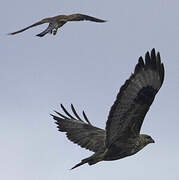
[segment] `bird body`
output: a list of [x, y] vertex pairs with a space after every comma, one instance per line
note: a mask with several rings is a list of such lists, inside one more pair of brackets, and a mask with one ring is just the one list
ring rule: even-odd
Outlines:
[[121, 138], [117, 143], [113, 143], [105, 154], [104, 159], [104, 160], [108, 161], [120, 159], [125, 157], [130, 156], [135, 154], [142, 149], [148, 144], [150, 143], [154, 143], [154, 142], [149, 135], [149, 141], [144, 137], [147, 135], [139, 135], [139, 136], [134, 138], [124, 139], [122, 142]]
[[11, 33], [8, 34], [10, 35], [14, 35], [22, 32], [28, 29], [45, 23], [49, 23], [49, 26], [42, 32], [38, 34], [37, 35], [37, 36], [42, 37], [48, 33], [54, 34], [55, 36], [59, 28], [63, 26], [63, 25], [69, 21], [80, 21], [84, 20], [96, 22], [107, 22], [104, 20], [100, 19], [90, 16], [82, 14], [73, 14], [71, 15], [60, 15], [52, 17], [42, 19], [42, 20], [27, 27], [15, 32]]
[[113, 105], [110, 110], [105, 130], [99, 128], [92, 125], [88, 119], [84, 111], [83, 112], [84, 120], [78, 115], [73, 105], [70, 106], [75, 117], [74, 117], [68, 112], [62, 104], [61, 105], [62, 110], [64, 111], [66, 115], [64, 115], [56, 111], [55, 112], [60, 116], [52, 115], [58, 126], [59, 131], [66, 132], [67, 138], [73, 142], [76, 143], [82, 147], [94, 152], [93, 155], [83, 160], [72, 168], [73, 169], [86, 163], [90, 165], [96, 164], [97, 162], [104, 161], [108, 161], [120, 159], [125, 157], [130, 156], [138, 152], [142, 149], [147, 145], [154, 142], [151, 136], [144, 134], [140, 134], [140, 130], [145, 116], [149, 109], [157, 93], [161, 87], [163, 83], [164, 79], [164, 67], [161, 61], [159, 53], [155, 54], [154, 48], [151, 52], [151, 56], [148, 51], [145, 56], [145, 62], [142, 57], [140, 57], [136, 66], [134, 72], [121, 88]]

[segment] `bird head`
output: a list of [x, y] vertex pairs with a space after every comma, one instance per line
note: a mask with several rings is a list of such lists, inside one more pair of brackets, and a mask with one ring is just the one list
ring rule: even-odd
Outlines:
[[150, 143], [155, 143], [155, 142], [152, 138], [151, 136], [144, 134], [142, 134], [143, 139], [146, 145]]

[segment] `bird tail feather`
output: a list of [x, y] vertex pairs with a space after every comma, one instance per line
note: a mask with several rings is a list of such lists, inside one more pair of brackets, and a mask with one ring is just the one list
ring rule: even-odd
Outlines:
[[36, 35], [36, 36], [41, 37], [42, 37], [48, 33], [52, 33], [54, 28], [56, 28], [58, 25], [58, 23], [49, 23], [49, 26], [42, 32]]
[[81, 162], [77, 164], [73, 167], [72, 166], [71, 170], [76, 168], [86, 163], [89, 163], [87, 164], [91, 165], [95, 164], [103, 160], [104, 156], [104, 153], [95, 153], [95, 154], [85, 159], [81, 160]]
[[42, 37], [48, 33], [50, 33], [46, 30], [42, 32], [36, 35], [36, 36], [41, 37]]
[[88, 157], [87, 159], [83, 159], [80, 163], [76, 164], [75, 166], [71, 168], [71, 170], [76, 168], [86, 163], [88, 163]]

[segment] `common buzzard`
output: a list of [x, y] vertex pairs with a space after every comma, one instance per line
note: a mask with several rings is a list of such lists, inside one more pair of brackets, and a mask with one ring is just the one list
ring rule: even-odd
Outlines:
[[26, 30], [35, 26], [37, 26], [45, 23], [49, 23], [48, 27], [42, 32], [39, 34], [37, 34], [37, 36], [42, 37], [48, 33], [50, 33], [54, 35], [56, 35], [58, 28], [62, 27], [65, 24], [69, 21], [81, 21], [85, 20], [90, 21], [103, 23], [101, 22], [106, 22], [107, 21], [90, 16], [82, 14], [73, 14], [71, 15], [60, 15], [43, 19], [40, 21], [25, 28], [15, 32], [11, 33], [8, 34], [10, 35], [14, 35], [18, 33], [20, 33]]
[[144, 134], [140, 134], [140, 130], [145, 116], [149, 109], [157, 93], [161, 87], [163, 83], [164, 79], [164, 66], [161, 62], [160, 55], [159, 53], [155, 54], [155, 48], [151, 52], [151, 56], [148, 51], [145, 56], [145, 63], [142, 57], [140, 57], [136, 66], [134, 72], [121, 88], [113, 105], [110, 110], [105, 130], [99, 128], [92, 125], [83, 110], [84, 121], [81, 119], [72, 105], [71, 106], [72, 111], [75, 117], [68, 113], [63, 105], [60, 106], [66, 115], [64, 115], [56, 111], [55, 111], [59, 116], [52, 115], [58, 126], [58, 130], [62, 132], [66, 132], [67, 138], [73, 142], [76, 143], [82, 147], [94, 152], [92, 156], [82, 160], [79, 164], [75, 165], [72, 169], [84, 164], [87, 163], [91, 165], [95, 164], [100, 161], [107, 161], [120, 159], [125, 157], [130, 156], [136, 153], [142, 149], [150, 143], [155, 143], [151, 136]]

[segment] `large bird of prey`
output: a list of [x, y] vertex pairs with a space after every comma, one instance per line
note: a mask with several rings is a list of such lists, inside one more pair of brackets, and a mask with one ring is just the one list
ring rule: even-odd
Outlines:
[[71, 15], [60, 15], [43, 19], [42, 20], [31, 25], [25, 28], [15, 32], [11, 33], [8, 34], [10, 35], [14, 35], [18, 33], [20, 33], [28, 29], [45, 23], [49, 23], [48, 27], [42, 32], [39, 34], [37, 34], [37, 36], [42, 37], [48, 33], [50, 33], [54, 35], [56, 35], [58, 28], [62, 27], [65, 24], [69, 21], [81, 21], [85, 20], [90, 21], [103, 23], [101, 22], [106, 22], [107, 21], [90, 16], [82, 14], [73, 14]]
[[163, 83], [164, 79], [164, 66], [161, 62], [160, 55], [159, 53], [155, 54], [155, 49], [153, 49], [150, 55], [148, 51], [145, 56], [145, 62], [142, 57], [140, 57], [136, 66], [134, 72], [121, 88], [113, 105], [110, 110], [105, 130], [99, 128], [92, 125], [83, 110], [84, 121], [82, 120], [75, 110], [73, 105], [70, 106], [75, 117], [74, 117], [61, 105], [62, 109], [66, 115], [64, 115], [56, 111], [55, 111], [59, 116], [52, 115], [58, 126], [59, 131], [66, 132], [67, 138], [73, 142], [76, 143], [82, 147], [94, 152], [92, 156], [82, 160], [79, 164], [75, 165], [72, 169], [84, 164], [87, 163], [90, 165], [96, 164], [97, 162], [104, 161], [108, 161], [120, 159], [125, 157], [130, 156], [136, 153], [142, 149], [150, 143], [155, 143], [151, 136], [144, 134], [140, 134], [141, 127], [145, 117], [151, 105], [154, 100], [155, 96], [161, 87]]

